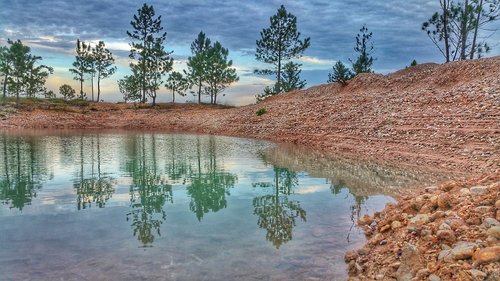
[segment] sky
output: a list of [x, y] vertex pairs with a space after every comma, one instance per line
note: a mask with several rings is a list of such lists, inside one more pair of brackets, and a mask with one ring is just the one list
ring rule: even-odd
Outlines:
[[[272, 0], [241, 1], [235, 0], [209, 0], [163, 1], [156, 0], [146, 2], [153, 6], [157, 15], [161, 15], [162, 25], [167, 33], [166, 50], [173, 51], [174, 69], [178, 71], [186, 68], [186, 61], [190, 54], [190, 44], [201, 30], [213, 41], [218, 41], [229, 50], [229, 56], [241, 79], [227, 88], [219, 100], [224, 104], [241, 105], [255, 102], [255, 95], [261, 93], [263, 88], [274, 83], [273, 78], [254, 75], [253, 70], [269, 67], [255, 59], [256, 40], [260, 39], [260, 31], [270, 25], [269, 18], [276, 13], [282, 3], [289, 12], [297, 16], [297, 26], [303, 37], [311, 37], [311, 45], [297, 61], [303, 65], [301, 78], [307, 81], [307, 87], [324, 84], [334, 63], [339, 60], [348, 64], [355, 54], [353, 49], [356, 35], [364, 24], [373, 32], [374, 53], [375, 61], [373, 67], [376, 73], [386, 74], [408, 66], [414, 58], [419, 63], [432, 62], [443, 63], [443, 57], [421, 29], [421, 25], [439, 8], [439, 0], [353, 0], [349, 1], [331, 0], [278, 1]], [[129, 64], [130, 39], [125, 32], [132, 30], [130, 22], [144, 2], [131, 0], [0, 0], [0, 45], [6, 45], [7, 38], [21, 41], [32, 48], [32, 53], [43, 57], [43, 63], [54, 68], [54, 74], [47, 80], [47, 87], [57, 92], [60, 85], [67, 83], [78, 91], [80, 86], [73, 78], [69, 71], [75, 55], [75, 44], [77, 39], [95, 43], [102, 39], [115, 57], [118, 70], [111, 78], [101, 81], [102, 100], [115, 102], [123, 99], [118, 89], [117, 81], [130, 73]], [[500, 31], [487, 38], [493, 49], [487, 56], [500, 55]], [[163, 87], [159, 92], [158, 102], [171, 102], [171, 93]], [[185, 98], [176, 97], [176, 101], [196, 101], [195, 97], [189, 93]], [[86, 82], [84, 91], [90, 94], [90, 82]]]

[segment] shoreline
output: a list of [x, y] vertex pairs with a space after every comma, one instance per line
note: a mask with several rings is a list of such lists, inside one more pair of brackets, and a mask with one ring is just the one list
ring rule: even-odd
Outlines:
[[[318, 150], [327, 155], [404, 168], [417, 168], [457, 173], [456, 179], [436, 186], [411, 190], [396, 198], [398, 203], [388, 205], [373, 217], [364, 217], [358, 222], [365, 227], [368, 243], [357, 251], [347, 253], [345, 259], [351, 270], [351, 280], [500, 280], [497, 269], [500, 268], [500, 137], [500, 78], [500, 56], [486, 59], [450, 63], [443, 65], [421, 65], [383, 76], [373, 74], [359, 75], [345, 87], [333, 84], [319, 86], [272, 97], [262, 103], [235, 108], [216, 108], [204, 105], [163, 104], [156, 108], [138, 108], [125, 104], [94, 103], [84, 107], [73, 106], [27, 105], [19, 111], [8, 114], [0, 123], [0, 131], [27, 129], [137, 130], [210, 134], [268, 140], [274, 142], [294, 144]], [[265, 107], [268, 113], [257, 117], [255, 111]], [[465, 254], [448, 257], [451, 252], [464, 250]], [[447, 271], [442, 268], [456, 269]]]

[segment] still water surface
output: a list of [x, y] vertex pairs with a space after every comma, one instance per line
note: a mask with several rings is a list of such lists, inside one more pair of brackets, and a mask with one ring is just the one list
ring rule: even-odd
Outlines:
[[338, 280], [346, 278], [346, 267], [343, 261], [343, 253], [364, 243], [364, 235], [353, 222], [361, 215], [381, 209], [385, 203], [393, 201], [390, 195], [402, 188], [434, 180], [430, 176], [338, 160], [330, 160], [317, 153], [293, 147], [280, 146], [268, 142], [226, 137], [152, 133], [107, 133], [103, 132], [54, 134], [37, 132], [29, 134], [0, 134], [0, 280], [309, 280]]

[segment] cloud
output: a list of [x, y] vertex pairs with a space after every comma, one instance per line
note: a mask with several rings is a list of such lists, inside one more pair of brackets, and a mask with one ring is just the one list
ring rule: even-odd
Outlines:
[[[355, 0], [350, 1], [330, 0], [312, 0], [308, 1], [290, 0], [285, 5], [288, 11], [297, 16], [298, 29], [302, 38], [311, 37], [311, 45], [300, 60], [304, 65], [303, 74], [307, 76], [314, 71], [320, 71], [321, 79], [308, 76], [308, 82], [323, 80], [323, 76], [337, 60], [345, 62], [354, 58], [355, 37], [362, 25], [366, 24], [372, 32], [376, 59], [373, 69], [385, 72], [406, 67], [414, 58], [420, 63], [432, 61], [442, 62], [443, 58], [420, 28], [422, 22], [426, 20], [438, 9], [439, 3], [435, 0], [406, 1], [396, 0], [377, 1]], [[89, 0], [85, 1], [71, 0], [0, 0], [0, 43], [4, 44], [7, 38], [20, 39], [45, 57], [62, 55], [70, 68], [76, 39], [94, 42], [103, 40], [116, 57], [124, 74], [128, 65], [129, 39], [125, 31], [131, 30], [130, 21], [142, 4], [134, 0]], [[175, 50], [173, 56], [177, 61], [176, 68], [183, 68], [190, 53], [189, 46], [202, 29], [213, 41], [219, 41], [229, 50], [240, 77], [254, 78], [253, 69], [267, 66], [254, 60], [255, 42], [260, 36], [260, 31], [270, 25], [269, 18], [274, 15], [283, 1], [273, 0], [240, 1], [232, 0], [196, 0], [174, 1], [150, 0], [147, 4], [153, 4], [157, 15], [162, 15], [162, 24], [167, 34], [166, 50]], [[487, 40], [495, 46], [490, 56], [500, 55], [500, 31]], [[250, 91], [255, 89], [237, 88]]]

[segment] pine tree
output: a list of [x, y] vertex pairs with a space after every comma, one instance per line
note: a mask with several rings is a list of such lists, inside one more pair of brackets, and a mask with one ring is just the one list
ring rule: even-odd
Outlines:
[[111, 76], [116, 72], [116, 67], [112, 65], [114, 64], [114, 59], [111, 52], [106, 48], [103, 41], [99, 41], [94, 50], [93, 56], [95, 64], [95, 69], [97, 80], [97, 102], [101, 101], [100, 100], [100, 83], [102, 79], [105, 79]]
[[70, 100], [74, 98], [76, 93], [74, 89], [69, 85], [68, 84], [64, 84], [59, 87], [59, 92], [65, 101], [66, 100]]
[[201, 103], [202, 86], [203, 86], [206, 64], [206, 52], [211, 45], [211, 41], [201, 30], [197, 38], [192, 42], [191, 47], [192, 56], [188, 58], [187, 67], [188, 65], [188, 72], [185, 72], [189, 80], [193, 82], [198, 88], [198, 103]]
[[76, 53], [75, 60], [72, 65], [73, 67], [69, 71], [74, 74], [73, 79], [80, 82], [80, 99], [84, 99], [85, 97], [83, 90], [83, 84], [85, 80], [85, 74], [88, 73], [88, 57], [87, 53], [88, 45], [78, 39], [76, 45]]
[[35, 64], [43, 58], [36, 56], [30, 55], [26, 64], [26, 74], [25, 78], [26, 90], [26, 96], [31, 97], [35, 97], [37, 93], [44, 95], [47, 90], [45, 86], [45, 83], [49, 75], [53, 73], [53, 68], [45, 65], [37, 65]]
[[155, 12], [153, 6], [149, 6], [145, 3], [142, 8], [138, 10], [138, 14], [133, 16], [133, 20], [131, 24], [133, 28], [132, 32], [127, 31], [128, 36], [136, 41], [131, 43], [131, 52], [129, 57], [133, 59], [137, 59], [137, 64], [131, 63], [131, 67], [137, 74], [141, 81], [142, 102], [146, 103], [146, 93], [153, 99], [153, 106], [155, 105], [156, 97], [156, 92], [162, 83], [161, 79], [163, 75], [172, 69], [173, 60], [170, 56], [171, 52], [166, 52], [163, 45], [166, 39], [166, 32], [162, 33], [163, 28], [161, 25], [161, 16], [155, 17]]
[[310, 37], [306, 38], [303, 40], [299, 39], [301, 34], [297, 29], [297, 18], [292, 14], [287, 12], [283, 4], [278, 10], [277, 14], [272, 16], [270, 19], [270, 27], [262, 30], [260, 34], [262, 39], [257, 40], [256, 59], [265, 63], [272, 64], [274, 69], [258, 70], [255, 73], [268, 75], [275, 74], [277, 79], [277, 89], [276, 93], [282, 92], [282, 72], [284, 64], [287, 61], [294, 58], [300, 58], [302, 54], [310, 45]]
[[228, 60], [229, 51], [218, 42], [216, 42], [206, 50], [206, 58], [205, 75], [204, 79], [207, 85], [204, 87], [205, 93], [209, 95], [211, 99], [211, 104], [216, 104], [218, 95], [229, 85], [239, 80], [239, 78], [236, 73], [236, 69], [232, 67], [232, 60]]
[[189, 84], [188, 79], [187, 79], [179, 72], [174, 71], [172, 72], [171, 72], [167, 80], [166, 79], [165, 87], [170, 90], [172, 90], [172, 102], [175, 103], [175, 95], [176, 93], [182, 96], [186, 96], [185, 92], [189, 86]]
[[363, 25], [356, 37], [356, 44], [354, 48], [355, 52], [360, 53], [354, 62], [351, 60], [352, 65], [353, 63], [353, 69], [356, 75], [362, 73], [373, 73], [373, 70], [371, 69], [374, 59], [372, 56], [374, 49], [373, 44], [371, 41], [372, 36], [372, 32], [368, 32], [368, 30], [365, 25]]
[[119, 91], [122, 93], [124, 101], [127, 102], [132, 101], [141, 100], [141, 80], [139, 76], [134, 74], [132, 75], [126, 76], [122, 79], [118, 80]]
[[300, 71], [301, 64], [293, 63], [295, 62], [290, 61], [284, 65], [284, 67], [282, 75], [282, 90], [285, 92], [289, 92], [295, 90], [299, 90], [304, 88], [306, 84], [306, 80], [300, 80], [300, 76], [301, 70]]
[[20, 95], [22, 91], [26, 89], [26, 74], [28, 70], [30, 60], [32, 60], [30, 53], [30, 48], [22, 44], [21, 40], [14, 41], [8, 40], [8, 44], [10, 44], [9, 51], [9, 55], [12, 61], [12, 63], [10, 71], [10, 75], [8, 79], [8, 84], [9, 92], [15, 93], [16, 97], [16, 107], [19, 107]]
[[328, 74], [328, 79], [327, 83], [339, 83], [343, 86], [346, 85], [348, 80], [352, 79], [354, 75], [351, 70], [346, 67], [341, 61], [337, 61], [337, 62], [333, 67], [333, 72]]
[[10, 51], [8, 47], [6, 46], [1, 46], [0, 49], [0, 74], [3, 78], [3, 84], [2, 82], [3, 88], [3, 102], [5, 102], [7, 91], [7, 85], [9, 78], [12, 66], [12, 59]]

